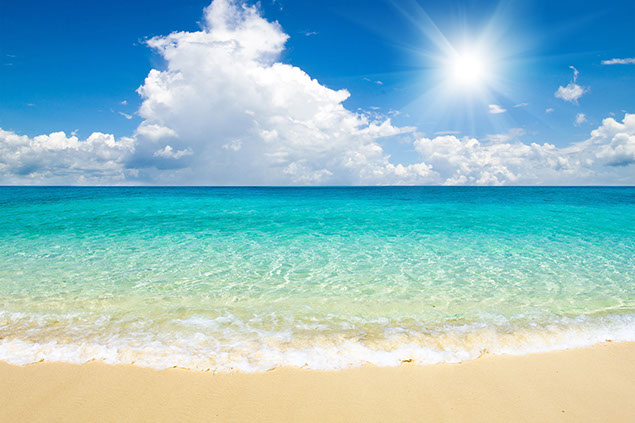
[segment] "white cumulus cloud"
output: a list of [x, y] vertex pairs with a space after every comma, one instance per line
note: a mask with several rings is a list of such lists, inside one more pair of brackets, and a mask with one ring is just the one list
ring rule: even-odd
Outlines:
[[97, 184], [107, 183], [114, 184], [124, 183], [127, 177], [134, 175], [135, 171], [126, 167], [126, 163], [134, 151], [134, 141], [131, 137], [115, 140], [114, 136], [97, 132], [92, 134], [86, 140], [79, 140], [75, 135], [68, 136], [63, 132], [57, 132], [46, 135], [40, 135], [32, 138], [0, 129], [0, 181], [4, 184]]
[[[195, 171], [182, 183], [233, 184], [289, 184], [312, 183], [351, 184], [398, 183], [403, 177], [390, 162], [379, 141], [383, 138], [410, 132], [413, 128], [397, 128], [385, 117], [377, 118], [347, 110], [342, 103], [351, 95], [345, 90], [334, 90], [324, 86], [297, 67], [278, 61], [288, 37], [277, 22], [269, 22], [261, 16], [256, 6], [249, 6], [230, 0], [215, 0], [205, 11], [202, 31], [193, 32], [176, 32], [167, 36], [151, 38], [147, 44], [164, 58], [167, 65], [166, 70], [152, 70], [138, 91], [144, 100], [138, 113], [144, 120], [137, 131], [140, 143], [136, 156], [138, 163], [147, 167], [143, 172], [151, 178], [163, 178], [150, 167], [156, 147], [145, 145], [170, 136], [170, 145], [178, 151], [189, 147], [194, 154], [184, 163]], [[420, 174], [417, 169], [404, 167], [414, 177]]]
[[177, 136], [176, 132], [170, 128], [156, 124], [144, 122], [136, 129], [136, 135], [150, 140], [152, 141], [156, 141], [163, 138], [168, 138]]
[[514, 139], [524, 132], [517, 130], [503, 136], [490, 136], [490, 140], [483, 141], [468, 137], [440, 136], [432, 139], [420, 138], [414, 142], [415, 149], [420, 155], [420, 160], [429, 167], [429, 183], [452, 185], [531, 185], [542, 184], [565, 185], [588, 184], [631, 184], [635, 182], [635, 174], [629, 166], [635, 164], [635, 115], [627, 113], [622, 124], [611, 118], [605, 119], [600, 127], [591, 132], [591, 139], [563, 148], [547, 143], [524, 143]]
[[[625, 167], [635, 165], [635, 114], [627, 114], [621, 123], [612, 118], [605, 119], [600, 127], [591, 132], [591, 138], [584, 142], [576, 146], [582, 155], [586, 151], [592, 151], [596, 161], [602, 164], [613, 167]], [[635, 173], [631, 167], [627, 169], [625, 174], [630, 176], [624, 180], [630, 185], [635, 184]]]
[[573, 103], [577, 104], [579, 99], [590, 90], [586, 87], [581, 86], [576, 83], [578, 78], [579, 72], [574, 66], [570, 66], [574, 73], [573, 80], [566, 86], [560, 86], [555, 93], [555, 97]]

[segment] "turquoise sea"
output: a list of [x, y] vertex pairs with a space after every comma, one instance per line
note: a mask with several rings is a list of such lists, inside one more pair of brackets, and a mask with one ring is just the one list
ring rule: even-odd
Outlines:
[[91, 360], [164, 368], [173, 366], [221, 372], [267, 370], [282, 365], [334, 370], [369, 363], [388, 367], [408, 360], [420, 365], [467, 360], [486, 354], [519, 354], [588, 345], [607, 340], [635, 342], [635, 188], [464, 188], [442, 187], [325, 188], [121, 188], [1, 187], [0, 192], [0, 359], [19, 365], [44, 360], [79, 363]]

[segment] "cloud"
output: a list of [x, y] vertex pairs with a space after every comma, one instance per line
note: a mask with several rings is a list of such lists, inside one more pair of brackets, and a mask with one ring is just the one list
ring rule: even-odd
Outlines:
[[[635, 166], [635, 114], [626, 114], [622, 123], [610, 118], [604, 119], [601, 126], [591, 132], [590, 139], [560, 149], [549, 143], [523, 143], [517, 139], [525, 132], [520, 128], [513, 128], [505, 134], [490, 135], [485, 140], [447, 135], [432, 138], [418, 137], [412, 143], [419, 159], [409, 165], [387, 163], [384, 167], [368, 167], [365, 172], [374, 171], [375, 184], [514, 185], [534, 185], [635, 184], [635, 174], [630, 166]], [[116, 139], [110, 134], [94, 133], [85, 140], [59, 132], [32, 138], [0, 129], [0, 181], [5, 184], [139, 184], [141, 169], [133, 167], [136, 141], [131, 138]], [[193, 174], [192, 168], [181, 168], [178, 163], [192, 160], [195, 152], [190, 148], [176, 149], [168, 144], [153, 151], [153, 158], [161, 163], [155, 165], [163, 172], [163, 177], [151, 181], [156, 184], [164, 183], [168, 175]], [[318, 184], [334, 176], [332, 170], [324, 168], [316, 172], [310, 162], [297, 160], [282, 170], [288, 179], [298, 184]], [[239, 152], [243, 146], [240, 139], [224, 144], [223, 149]]]
[[515, 108], [519, 108], [528, 106], [529, 104], [525, 102], [521, 103], [520, 103], [513, 106]]
[[383, 85], [383, 82], [379, 80], [374, 80], [367, 77], [362, 78], [366, 81], [374, 83], [378, 85]]
[[167, 145], [162, 149], [157, 151], [152, 155], [155, 157], [159, 157], [169, 159], [179, 159], [182, 157], [189, 156], [193, 154], [192, 150], [188, 148], [184, 150], [176, 151], [169, 145]]
[[574, 123], [577, 127], [578, 126], [587, 121], [586, 117], [584, 113], [578, 113], [576, 116]]
[[[519, 129], [478, 139], [449, 134], [427, 138], [415, 132], [415, 128], [395, 126], [388, 117], [376, 111], [352, 111], [343, 106], [349, 91], [326, 87], [299, 68], [280, 61], [287, 37], [278, 23], [265, 20], [256, 7], [228, 0], [215, 0], [205, 11], [202, 30], [193, 32], [178, 32], [146, 41], [164, 60], [165, 68], [151, 70], [138, 90], [143, 102], [136, 113], [142, 119], [133, 136], [116, 139], [113, 135], [94, 133], [84, 140], [60, 132], [33, 137], [0, 130], [0, 182], [6, 184], [103, 184], [280, 185], [325, 184], [334, 185], [435, 184], [501, 185], [508, 184], [635, 184], [635, 115], [627, 114], [621, 123], [611, 118], [605, 119], [588, 140], [562, 148], [549, 143], [525, 143], [517, 139], [524, 133]], [[399, 142], [412, 148], [413, 154], [407, 164], [393, 162], [383, 144]]]
[[177, 135], [175, 131], [170, 128], [156, 124], [144, 122], [136, 129], [136, 135], [142, 138], [145, 138], [154, 141], [165, 138], [176, 137]]
[[[593, 151], [596, 159], [602, 164], [613, 167], [625, 167], [631, 165], [635, 165], [635, 114], [627, 114], [621, 124], [612, 118], [604, 119], [602, 125], [591, 132], [591, 139], [577, 145], [580, 151]], [[627, 184], [632, 185], [635, 183], [634, 172], [630, 169], [630, 178], [627, 179]]]
[[554, 109], [552, 108], [547, 108], [545, 111], [545, 113], [553, 113], [554, 111]]
[[133, 118], [133, 116], [120, 111], [121, 112], [117, 112], [124, 117], [129, 120]]
[[420, 160], [428, 166], [430, 175], [427, 183], [451, 185], [524, 185], [633, 184], [635, 180], [635, 173], [628, 166], [635, 163], [635, 115], [627, 113], [622, 124], [611, 118], [605, 119], [600, 127], [593, 131], [589, 140], [566, 147], [560, 148], [548, 143], [523, 143], [510, 137], [495, 137], [488, 142], [466, 137], [460, 139], [454, 136], [440, 136], [432, 139], [426, 138], [417, 139], [414, 143], [415, 150], [420, 154]]
[[507, 112], [505, 111], [507, 110], [498, 105], [494, 104], [491, 104], [487, 107], [489, 108], [488, 112], [491, 114], [499, 114]]
[[134, 140], [130, 138], [122, 138], [116, 141], [113, 135], [95, 132], [83, 141], [73, 135], [69, 137], [63, 132], [57, 132], [32, 138], [0, 129], [0, 180], [4, 184], [114, 184], [125, 183], [127, 177], [134, 175], [135, 171], [126, 168], [126, 163], [134, 151]]
[[560, 86], [554, 94], [556, 98], [559, 98], [565, 101], [577, 104], [579, 99], [590, 90], [586, 87], [581, 86], [576, 83], [578, 78], [579, 72], [575, 67], [569, 66], [573, 71], [573, 80], [566, 86]]
[[[278, 23], [265, 20], [256, 7], [228, 0], [217, 0], [204, 10], [203, 30], [195, 32], [178, 32], [148, 40], [147, 44], [165, 60], [166, 70], [151, 70], [138, 92], [144, 100], [138, 112], [144, 120], [136, 131], [140, 142], [135, 154], [136, 166], [145, 166], [141, 174], [151, 180], [168, 178], [176, 183], [213, 184], [262, 184], [281, 185], [306, 183], [327, 184], [356, 184], [397, 183], [418, 178], [422, 169], [407, 166], [399, 168], [390, 162], [380, 143], [382, 139], [409, 133], [414, 129], [394, 127], [388, 117], [366, 115], [347, 110], [342, 103], [351, 95], [345, 89], [333, 90], [321, 84], [299, 68], [279, 61], [288, 37]], [[153, 143], [167, 137], [174, 150], [192, 149], [193, 155], [183, 164], [191, 167], [191, 174], [168, 175], [164, 172], [157, 172], [152, 166], [157, 148]]]
[[607, 65], [626, 64], [635, 64], [635, 58], [624, 58], [622, 59], [616, 58], [608, 60], [604, 60], [600, 63], [603, 65]]
[[318, 32], [314, 31], [304, 31], [306, 32], [302, 32], [302, 34], [308, 37], [311, 36], [318, 35]]
[[587, 89], [581, 86], [574, 83], [569, 83], [566, 87], [560, 86], [554, 95], [556, 97], [569, 102], [577, 104], [578, 100], [583, 94], [587, 92]]
[[573, 70], [574, 75], [573, 76], [573, 82], [576, 82], [579, 74], [579, 71], [573, 66], [569, 66], [569, 68]]

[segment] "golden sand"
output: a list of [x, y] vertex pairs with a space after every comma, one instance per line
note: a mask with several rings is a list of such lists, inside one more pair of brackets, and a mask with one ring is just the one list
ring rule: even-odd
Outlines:
[[407, 364], [394, 368], [367, 367], [342, 371], [315, 371], [287, 368], [256, 374], [214, 374], [174, 369], [159, 371], [124, 365], [42, 363], [19, 367], [0, 362], [0, 422], [126, 422], [130, 421], [165, 422], [201, 421], [296, 422], [400, 422], [426, 421], [435, 422], [635, 422], [635, 343], [607, 343], [588, 348], [522, 356], [494, 356], [458, 364], [446, 364], [423, 367]]

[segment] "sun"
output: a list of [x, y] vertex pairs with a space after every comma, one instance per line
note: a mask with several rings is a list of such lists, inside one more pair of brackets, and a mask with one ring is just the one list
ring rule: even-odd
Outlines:
[[448, 65], [446, 70], [452, 82], [465, 88], [472, 88], [481, 86], [487, 82], [487, 73], [486, 60], [483, 54], [475, 50], [462, 51], [454, 52], [448, 61]]

